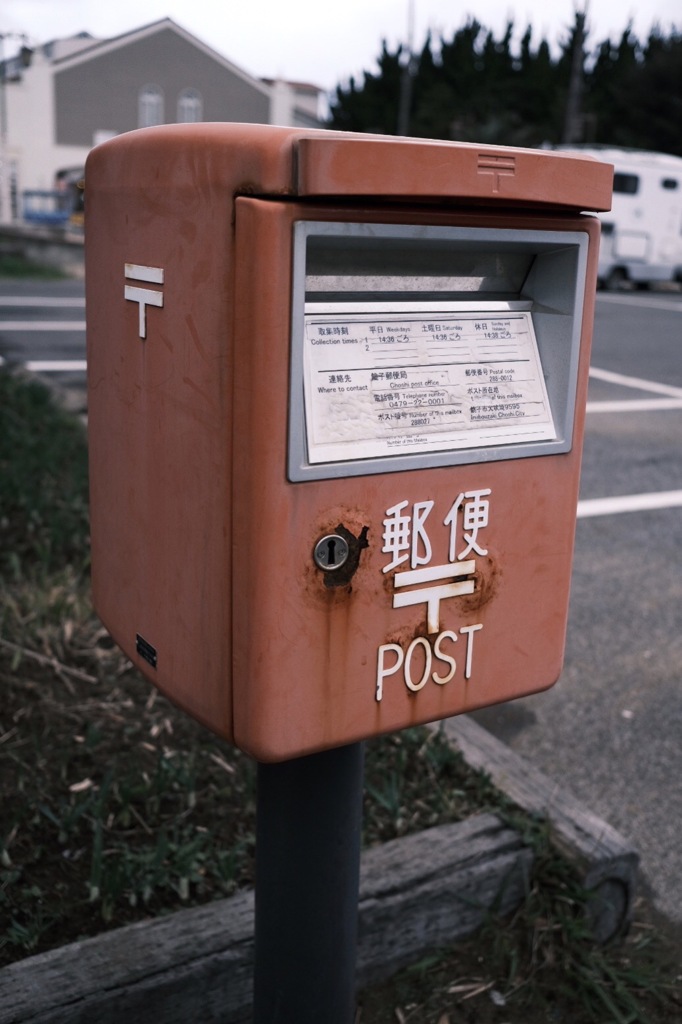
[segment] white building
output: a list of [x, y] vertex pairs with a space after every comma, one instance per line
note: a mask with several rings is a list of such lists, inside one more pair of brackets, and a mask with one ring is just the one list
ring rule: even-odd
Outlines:
[[[0, 87], [0, 223], [21, 219], [25, 211], [36, 220], [58, 222], [73, 203], [74, 184], [81, 175], [87, 154], [93, 146], [111, 136], [149, 125], [195, 121], [224, 121], [270, 123], [302, 127], [321, 127], [319, 114], [323, 91], [312, 85], [256, 79], [167, 18], [112, 39], [96, 40], [86, 33], [48, 43], [32, 50], [25, 48], [16, 57], [5, 62]], [[54, 189], [62, 189], [64, 211], [57, 209]]]

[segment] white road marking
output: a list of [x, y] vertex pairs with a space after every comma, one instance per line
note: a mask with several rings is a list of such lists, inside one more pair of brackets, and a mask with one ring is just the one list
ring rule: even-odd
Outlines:
[[586, 518], [628, 512], [657, 510], [682, 506], [682, 490], [616, 496], [603, 498], [579, 500], [577, 511], [578, 518]]
[[74, 307], [85, 308], [85, 297], [40, 297], [0, 296], [0, 307], [47, 308], [51, 307], [56, 308], [70, 308]]
[[588, 402], [586, 408], [587, 413], [608, 413], [662, 411], [676, 409], [682, 409], [682, 398], [664, 398], [654, 399], [631, 399]]
[[86, 360], [33, 360], [25, 363], [24, 365], [30, 372], [85, 372], [87, 367]]
[[[22, 364], [24, 368], [31, 372], [85, 372], [87, 368], [86, 360], [32, 360]], [[0, 354], [0, 366], [5, 365], [6, 361]]]
[[[592, 378], [624, 387], [670, 397], [646, 399], [630, 399], [590, 402], [587, 403], [587, 413], [649, 411], [661, 411], [665, 409], [682, 409], [682, 388], [591, 367], [589, 372]], [[658, 510], [666, 508], [682, 507], [682, 490], [669, 491], [579, 500], [577, 511], [577, 518], [585, 518], [629, 512]]]
[[594, 379], [642, 391], [646, 391], [658, 394], [671, 396], [682, 399], [682, 388], [640, 378], [621, 374], [591, 366], [588, 374]]
[[49, 331], [78, 331], [85, 330], [86, 326], [85, 321], [44, 321], [40, 320], [20, 321], [6, 321], [0, 320], [0, 331], [28, 332]]

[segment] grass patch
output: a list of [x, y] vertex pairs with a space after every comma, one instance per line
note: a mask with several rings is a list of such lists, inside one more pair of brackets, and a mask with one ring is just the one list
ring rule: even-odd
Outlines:
[[69, 564], [81, 569], [89, 558], [88, 537], [87, 454], [84, 430], [80, 422], [56, 406], [48, 390], [38, 382], [0, 369], [0, 578], [10, 576], [19, 581], [38, 569], [49, 572]]
[[6, 252], [0, 254], [0, 277], [13, 278], [36, 278], [44, 280], [53, 280], [64, 279], [64, 273], [57, 269], [29, 260], [19, 253]]
[[[639, 918], [627, 939], [618, 948], [597, 949], [587, 936], [577, 937], [581, 900], [574, 902], [568, 940], [561, 927], [569, 904], [559, 908], [559, 917], [550, 914], [558, 909], [551, 888], [553, 872], [546, 876], [541, 868], [534, 873], [533, 891], [519, 915], [506, 922], [495, 921], [472, 939], [423, 959], [384, 985], [362, 994], [356, 1024], [512, 1024], [678, 1024], [682, 1017], [679, 955], [670, 947], [664, 956], [653, 925]], [[539, 915], [535, 892], [542, 890], [543, 915]]]
[[[3, 808], [0, 847], [0, 916], [11, 923], [4, 936], [0, 928], [0, 962], [181, 905], [192, 905], [233, 893], [238, 887], [253, 884], [255, 820], [255, 763], [175, 709], [133, 671], [88, 610], [83, 580], [67, 572], [50, 578], [50, 590], [34, 602], [35, 589], [13, 586], [13, 600], [4, 603], [0, 664], [3, 709], [0, 715], [0, 793]], [[421, 728], [370, 743], [367, 758], [368, 802], [366, 842], [380, 841], [467, 815], [480, 807], [481, 783], [467, 771], [459, 755], [437, 734]], [[396, 780], [403, 772], [407, 781], [396, 798]]]
[[[126, 923], [225, 896], [254, 881], [255, 769], [253, 762], [175, 709], [137, 674], [100, 625], [89, 603], [85, 437], [80, 425], [58, 411], [40, 386], [0, 373], [0, 692], [0, 965]], [[670, 946], [660, 943], [645, 917], [638, 921], [627, 943], [610, 950], [595, 949], [584, 923], [585, 898], [570, 866], [555, 854], [543, 829], [517, 814], [481, 775], [470, 770], [436, 730], [414, 729], [368, 743], [364, 831], [368, 845], [490, 809], [507, 816], [535, 847], [535, 868], [528, 898], [511, 920], [493, 918], [472, 940], [424, 959], [386, 985], [362, 994], [358, 1020], [364, 1023], [485, 1024], [560, 1022], [599, 1024], [679, 1021], [682, 1011]]]

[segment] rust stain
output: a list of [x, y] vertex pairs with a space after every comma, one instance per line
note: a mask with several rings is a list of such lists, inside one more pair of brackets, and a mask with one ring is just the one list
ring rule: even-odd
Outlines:
[[303, 597], [309, 606], [316, 609], [324, 608], [330, 611], [337, 607], [346, 604], [352, 592], [352, 586], [348, 585], [344, 587], [330, 588], [325, 587], [323, 579], [323, 572], [314, 565], [311, 548], [310, 559], [306, 563], [303, 570]]
[[359, 566], [362, 551], [370, 545], [367, 539], [369, 527], [363, 526], [357, 537], [340, 522], [335, 528], [335, 532], [346, 540], [349, 548], [349, 556], [345, 563], [336, 570], [323, 573], [323, 583], [328, 588], [335, 588], [349, 585]]
[[[365, 550], [370, 548], [370, 528], [367, 524], [368, 516], [359, 509], [350, 507], [338, 507], [328, 510], [319, 517], [316, 524], [310, 531], [311, 545], [310, 560], [305, 563], [304, 574], [305, 587], [309, 594], [317, 595], [336, 591], [350, 594], [352, 590], [352, 580], [360, 568], [366, 568], [366, 557], [362, 557]], [[318, 568], [314, 563], [312, 551], [315, 543], [319, 537], [328, 534], [338, 534], [346, 540], [349, 548], [349, 556], [344, 565], [335, 570], [325, 571]]]
[[462, 612], [469, 613], [478, 612], [490, 602], [498, 592], [501, 578], [503, 574], [501, 568], [492, 556], [489, 554], [483, 558], [477, 558], [477, 569], [474, 574], [475, 586], [474, 594], [465, 595], [455, 599], [459, 604], [459, 608]]
[[356, 574], [361, 567], [363, 551], [369, 547], [369, 527], [361, 526], [355, 534], [344, 523], [326, 520], [315, 530], [315, 536], [330, 533], [338, 533], [347, 541], [349, 548], [349, 557], [346, 563], [338, 569], [328, 572], [320, 569], [314, 564], [312, 550], [303, 570], [304, 584], [304, 596], [313, 608], [323, 607], [330, 613], [336, 608], [348, 605], [353, 592], [352, 582]]
[[395, 568], [385, 573], [382, 573], [382, 585], [385, 592], [391, 600], [395, 592], [394, 578], [397, 573], [397, 569]]
[[[499, 564], [493, 556], [489, 554], [483, 557], [479, 556], [476, 559], [477, 567], [473, 577], [475, 584], [474, 592], [470, 595], [461, 595], [448, 599], [448, 607], [457, 608], [458, 613], [472, 613], [477, 612], [488, 604], [497, 594], [503, 573]], [[382, 585], [383, 589], [392, 602], [395, 591], [394, 577], [406, 566], [402, 566], [391, 570], [382, 576]], [[454, 562], [453, 568], [458, 564]]]
[[392, 631], [385, 638], [384, 643], [396, 644], [406, 650], [410, 643], [418, 637], [423, 637], [428, 640], [432, 647], [432, 640], [435, 641], [436, 635], [431, 636], [427, 634], [423, 622], [418, 626], [414, 626], [408, 625]]
[[355, 506], [337, 505], [325, 510], [318, 519], [317, 526], [321, 532], [333, 532], [337, 524], [341, 524], [358, 537], [369, 521], [369, 517], [366, 511]]

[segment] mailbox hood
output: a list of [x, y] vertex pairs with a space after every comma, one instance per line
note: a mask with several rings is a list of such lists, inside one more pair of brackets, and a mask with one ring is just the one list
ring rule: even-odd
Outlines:
[[[573, 154], [466, 143], [412, 139], [245, 124], [207, 123], [188, 125], [168, 125], [127, 133], [98, 146], [88, 157], [89, 167], [103, 163], [112, 187], [154, 187], [159, 182], [159, 162], [165, 151], [172, 167], [165, 166], [164, 181], [173, 181], [173, 188], [222, 187], [232, 194], [310, 198], [366, 198], [395, 202], [464, 201], [471, 203], [577, 210], [609, 211], [614, 167], [594, 159]], [[142, 131], [148, 145], [139, 145]]]

